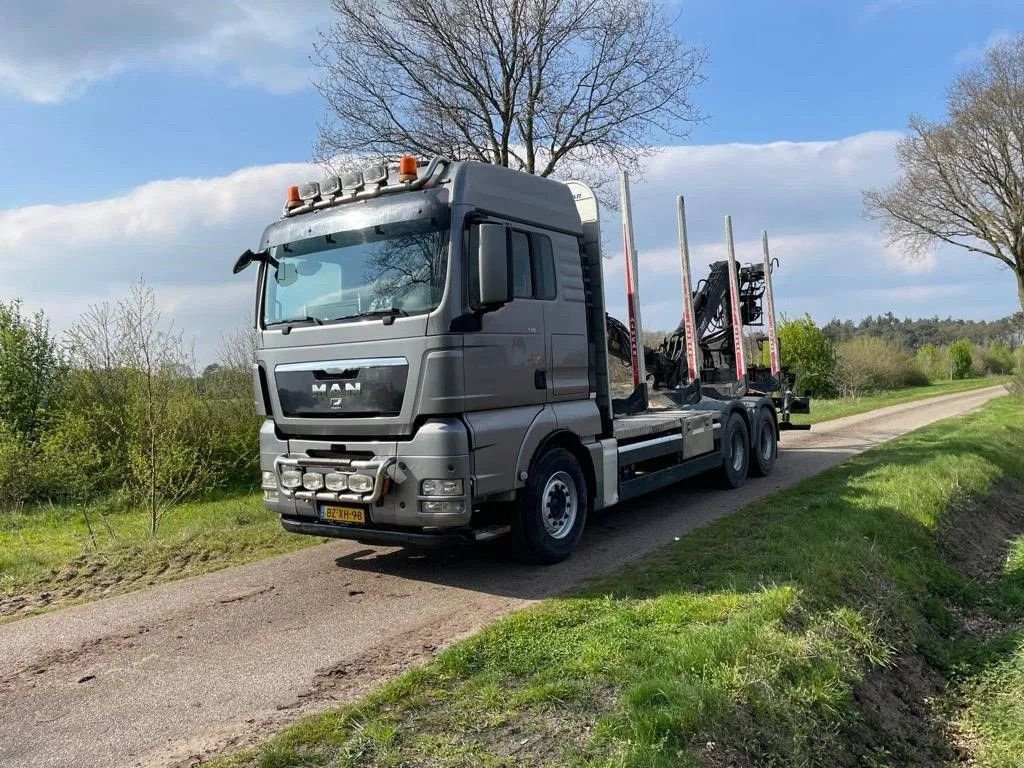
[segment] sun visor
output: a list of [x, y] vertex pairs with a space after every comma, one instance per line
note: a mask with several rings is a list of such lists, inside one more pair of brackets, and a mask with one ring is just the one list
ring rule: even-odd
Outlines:
[[367, 200], [350, 202], [340, 206], [311, 212], [294, 218], [283, 219], [268, 226], [263, 233], [260, 244], [260, 250], [313, 237], [404, 221], [427, 218], [446, 218], [450, 215], [448, 189], [442, 187], [395, 194]]

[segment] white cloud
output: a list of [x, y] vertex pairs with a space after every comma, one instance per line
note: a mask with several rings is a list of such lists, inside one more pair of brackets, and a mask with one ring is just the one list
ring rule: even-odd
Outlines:
[[959, 67], [968, 67], [977, 64], [991, 48], [1011, 40], [1013, 36], [1009, 30], [999, 29], [990, 34], [984, 42], [974, 42], [957, 52], [953, 62]]
[[129, 70], [162, 67], [214, 75], [233, 82], [255, 84], [275, 92], [290, 91], [308, 86], [311, 76], [308, 59], [315, 36], [315, 28], [328, 18], [329, 6], [326, 0], [217, 0], [213, 3], [206, 0], [134, 0], [130, 3], [117, 0], [42, 0], [35, 2], [7, 3], [0, 31], [0, 88], [32, 102], [56, 102], [77, 94], [91, 84]]
[[246, 169], [215, 179], [180, 179], [148, 183], [118, 198], [61, 206], [45, 205], [0, 211], [0, 230], [6, 233], [8, 253], [19, 255], [6, 263], [4, 280], [0, 284], [0, 299], [22, 297], [28, 306], [44, 308], [58, 330], [68, 327], [92, 303], [124, 297], [132, 283], [142, 277], [155, 288], [163, 312], [175, 318], [178, 327], [195, 336], [200, 357], [207, 361], [214, 355], [222, 331], [251, 321], [254, 271], [235, 277], [230, 270], [236, 256], [248, 247], [255, 247], [263, 227], [279, 215], [288, 185], [320, 175], [309, 164], [281, 164]]
[[[738, 258], [743, 262], [761, 261], [761, 229], [769, 230], [772, 255], [781, 261], [775, 277], [778, 310], [791, 316], [808, 312], [818, 320], [885, 313], [996, 318], [1017, 310], [1014, 278], [993, 261], [947, 248], [915, 262], [887, 245], [874, 224], [861, 217], [860, 189], [890, 181], [895, 173], [893, 151], [898, 135], [871, 133], [831, 142], [675, 147], [662, 150], [650, 159], [644, 179], [632, 187], [645, 327], [674, 328], [681, 312], [674, 195], [685, 192], [694, 278], [702, 279], [710, 262], [724, 258], [723, 215], [732, 214]], [[30, 308], [44, 308], [58, 329], [69, 326], [91, 302], [119, 298], [140, 275], [153, 285], [163, 308], [196, 342], [200, 359], [211, 359], [223, 330], [246, 322], [252, 316], [253, 271], [232, 277], [229, 270], [238, 253], [256, 244], [263, 227], [278, 216], [286, 186], [319, 175], [309, 164], [286, 164], [249, 168], [215, 179], [178, 179], [148, 183], [116, 198], [63, 206], [38, 206], [0, 211], [7, 257], [0, 285], [0, 300], [21, 296]], [[611, 313], [624, 318], [624, 283], [618, 217], [605, 211], [607, 297]]]

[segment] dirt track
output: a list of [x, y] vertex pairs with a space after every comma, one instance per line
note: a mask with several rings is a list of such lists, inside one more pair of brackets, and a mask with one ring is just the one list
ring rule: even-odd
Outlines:
[[0, 767], [190, 765], [212, 751], [253, 742], [306, 711], [347, 700], [503, 614], [612, 569], [775, 490], [826, 469], [863, 450], [938, 419], [964, 413], [1005, 392], [1000, 386], [883, 409], [819, 425], [811, 432], [786, 433], [775, 474], [730, 493], [697, 487], [661, 492], [604, 513], [591, 523], [580, 551], [569, 562], [545, 569], [511, 563], [491, 550], [463, 549], [445, 556], [427, 558], [340, 541], [251, 564], [0, 626]]

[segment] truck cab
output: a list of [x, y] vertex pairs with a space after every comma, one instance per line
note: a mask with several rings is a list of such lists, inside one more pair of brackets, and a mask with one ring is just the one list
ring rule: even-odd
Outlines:
[[376, 166], [292, 188], [282, 218], [266, 227], [257, 250], [242, 254], [235, 271], [258, 263], [256, 322], [259, 340], [253, 378], [256, 409], [265, 419], [259, 434], [264, 502], [291, 532], [385, 544], [431, 546], [459, 539], [482, 540], [508, 534], [526, 557], [545, 563], [558, 562], [575, 550], [589, 512], [697, 472], [716, 468], [733, 485], [745, 479], [755, 446], [770, 432], [762, 469], [774, 463], [779, 424], [774, 403], [767, 395], [715, 400], [698, 390], [637, 413], [618, 413], [610, 388], [597, 207], [587, 188], [481, 163], [405, 158], [398, 167]]

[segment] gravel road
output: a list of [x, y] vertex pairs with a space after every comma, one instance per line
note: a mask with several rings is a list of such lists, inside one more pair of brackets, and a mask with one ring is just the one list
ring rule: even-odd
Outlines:
[[810, 432], [786, 432], [775, 473], [730, 493], [686, 484], [612, 509], [591, 522], [579, 552], [567, 562], [548, 568], [519, 566], [493, 549], [464, 548], [443, 556], [424, 557], [397, 550], [337, 541], [282, 556], [0, 626], [0, 767], [190, 765], [223, 748], [251, 744], [306, 712], [353, 698], [377, 683], [434, 656], [438, 650], [504, 614], [617, 567], [780, 488], [787, 487], [882, 442], [939, 419], [965, 413], [1006, 392], [1000, 386], [891, 407], [818, 425]]

